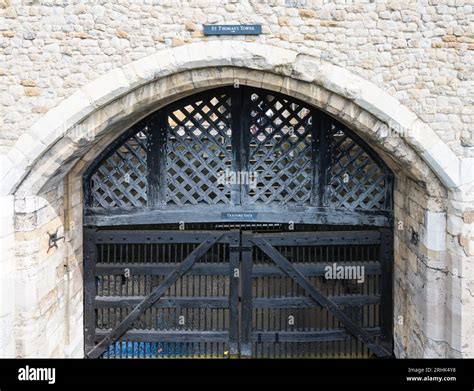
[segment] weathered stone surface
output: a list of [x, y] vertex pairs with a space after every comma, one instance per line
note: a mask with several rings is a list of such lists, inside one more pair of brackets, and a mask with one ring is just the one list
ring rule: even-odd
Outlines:
[[474, 210], [470, 209], [468, 210], [466, 210], [463, 214], [463, 219], [466, 224], [473, 224], [474, 222]]
[[128, 32], [124, 31], [125, 30], [118, 29], [116, 32], [116, 36], [119, 38], [128, 39], [129, 35]]
[[[0, 280], [0, 356], [82, 356], [82, 220], [81, 171], [105, 145], [99, 139], [111, 141], [123, 128], [114, 127], [115, 121], [132, 121], [133, 113], [213, 84], [240, 82], [281, 91], [309, 102], [338, 117], [369, 141], [395, 172], [395, 215], [402, 228], [395, 230], [395, 350], [399, 357], [473, 356], [474, 352], [473, 299], [469, 292], [474, 291], [472, 213], [474, 114], [472, 96], [474, 44], [467, 21], [473, 9], [462, 1], [439, 5], [422, 0], [423, 13], [407, 9], [399, 2], [362, 3], [350, 8], [343, 2], [324, 2], [316, 7], [295, 8], [271, 2], [241, 2], [233, 0], [224, 5], [216, 0], [198, 1], [194, 7], [160, 1], [152, 7], [129, 3], [126, 7], [87, 1], [52, 12], [53, 7], [0, 0], [0, 75], [2, 90], [0, 97], [0, 173], [2, 194], [16, 192], [16, 200], [9, 214], [0, 207], [0, 268], [17, 272], [14, 278]], [[203, 23], [263, 23], [263, 34], [257, 37], [203, 37]], [[63, 247], [46, 255], [45, 229], [61, 228], [67, 237]], [[12, 314], [12, 301], [1, 298], [14, 291], [16, 310], [22, 309], [16, 319]], [[421, 234], [419, 246], [410, 242], [412, 230]], [[2, 206], [13, 205], [13, 195], [2, 197]], [[36, 196], [45, 183], [50, 190], [44, 198]], [[66, 307], [70, 313], [65, 322]]]
[[24, 89], [26, 97], [27, 96], [32, 97], [40, 95], [40, 92], [38, 88], [32, 87], [25, 87]]
[[[472, 134], [473, 113], [468, 94], [472, 71], [472, 34], [464, 20], [470, 11], [455, 2], [443, 5], [442, 10], [427, 2], [424, 12], [410, 11], [409, 22], [400, 17], [399, 11], [388, 11], [386, 4], [361, 4], [353, 9], [342, 4], [327, 2], [313, 8], [308, 4], [299, 9], [277, 6], [270, 2], [251, 4], [250, 8], [239, 1], [222, 7], [217, 0], [211, 0], [191, 8], [166, 3], [154, 5], [152, 10], [132, 5], [132, 12], [125, 18], [115, 11], [112, 4], [99, 5], [92, 1], [83, 1], [79, 7], [66, 7], [60, 17], [41, 5], [25, 4], [18, 8], [11, 4], [5, 5], [0, 16], [5, 20], [4, 37], [11, 39], [15, 31], [20, 39], [10, 43], [10, 48], [4, 55], [9, 67], [18, 69], [17, 75], [23, 75], [22, 67], [34, 79], [47, 79], [56, 74], [67, 80], [71, 77], [66, 67], [81, 69], [81, 80], [71, 84], [66, 82], [54, 89], [55, 95], [48, 98], [48, 106], [52, 108], [65, 97], [109, 70], [144, 56], [166, 46], [170, 47], [202, 40], [202, 24], [215, 22], [228, 23], [246, 19], [250, 15], [262, 18], [264, 34], [256, 38], [257, 42], [269, 42], [273, 45], [306, 53], [319, 52], [332, 63], [354, 71], [401, 100], [425, 121], [430, 122], [441, 138], [460, 154], [465, 147], [470, 155], [474, 149], [467, 144], [461, 145], [461, 134]], [[68, 53], [69, 59], [64, 63], [58, 55], [37, 57], [36, 49], [40, 52], [57, 42], [61, 42], [61, 50]], [[432, 111], [435, 103], [438, 107], [450, 97], [457, 97], [461, 100], [458, 104], [447, 106], [450, 115], [436, 116]], [[18, 135], [41, 114], [32, 112], [29, 120], [23, 122], [16, 131]], [[454, 137], [451, 125], [453, 116], [462, 119]], [[17, 8], [28, 17], [28, 23], [21, 23], [16, 17]], [[421, 49], [427, 61], [411, 61]], [[40, 26], [49, 24], [58, 27], [46, 32]], [[23, 50], [21, 40], [36, 44]], [[132, 43], [121, 43], [114, 49], [114, 38]], [[0, 117], [12, 109], [0, 106]], [[15, 99], [20, 102], [22, 97], [15, 91]], [[16, 79], [8, 79], [7, 85], [14, 84]], [[173, 15], [183, 15], [179, 20], [174, 20]], [[76, 24], [77, 29], [71, 29], [71, 20]], [[422, 91], [423, 95], [414, 92], [414, 87]], [[28, 62], [38, 65], [31, 70]], [[357, 42], [361, 44], [364, 49], [356, 49]], [[137, 28], [137, 22], [147, 28]], [[86, 54], [89, 61], [81, 61]], [[81, 46], [81, 41], [87, 41], [86, 46]], [[298, 36], [307, 37], [300, 42]]]

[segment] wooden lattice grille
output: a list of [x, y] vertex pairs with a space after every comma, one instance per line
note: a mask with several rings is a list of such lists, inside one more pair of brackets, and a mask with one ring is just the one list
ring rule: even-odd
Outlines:
[[[300, 213], [299, 221], [310, 216], [308, 212], [314, 211], [311, 223], [320, 218], [322, 223], [328, 223], [329, 219], [335, 224], [388, 225], [391, 220], [393, 175], [387, 167], [369, 147], [349, 129], [321, 111], [288, 96], [260, 89], [240, 86], [239, 88], [227, 87], [203, 92], [176, 102], [155, 112], [141, 121], [131, 129], [115, 144], [110, 146], [85, 175], [86, 216], [105, 216], [104, 210], [132, 216], [134, 211], [144, 207], [161, 214], [171, 210], [188, 213], [187, 207], [201, 207], [193, 212], [208, 216], [212, 212], [216, 216], [227, 209], [258, 212], [259, 208], [275, 215], [269, 221], [286, 221], [295, 217], [294, 213]], [[236, 182], [228, 182], [228, 172], [235, 174]], [[241, 174], [247, 175], [248, 182], [242, 182]], [[353, 211], [353, 218], [346, 212]]]
[[244, 129], [250, 136], [249, 161], [249, 171], [258, 173], [255, 185], [249, 187], [248, 198], [250, 202], [265, 203], [276, 202], [285, 204], [289, 203], [304, 204], [309, 202], [311, 196], [312, 172], [312, 134], [312, 122], [311, 110], [291, 100], [265, 93], [254, 93], [250, 94], [250, 118], [249, 129]]
[[367, 152], [363, 149], [341, 129], [334, 125], [329, 134], [329, 138], [330, 164], [329, 169], [328, 204], [334, 207], [345, 209], [360, 209], [377, 210], [385, 208], [386, 198], [386, 193], [389, 187], [387, 185], [387, 173], [381, 170], [375, 161], [371, 158]]
[[183, 106], [179, 106], [169, 111], [168, 122], [169, 126], [167, 144], [168, 151], [167, 158], [167, 202], [176, 205], [195, 204], [211, 204], [230, 203], [230, 188], [219, 182], [219, 175], [223, 175], [226, 169], [230, 169], [231, 163], [231, 130], [230, 126], [231, 116], [231, 103], [229, 94], [217, 94], [204, 99], [190, 102]]
[[146, 156], [147, 145], [148, 129], [145, 127], [117, 147], [114, 152], [103, 161], [98, 167], [91, 177], [90, 184], [93, 197], [91, 206], [95, 207], [110, 208], [122, 208], [141, 207], [147, 205], [147, 154]]

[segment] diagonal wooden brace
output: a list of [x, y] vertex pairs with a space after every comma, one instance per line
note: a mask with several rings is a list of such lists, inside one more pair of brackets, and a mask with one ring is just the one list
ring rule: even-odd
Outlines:
[[353, 336], [362, 342], [378, 357], [388, 357], [392, 354], [383, 347], [375, 343], [372, 337], [349, 318], [344, 313], [333, 301], [319, 292], [310, 281], [270, 244], [266, 240], [261, 237], [253, 236], [251, 241], [259, 248], [282, 269], [282, 271], [290, 277], [306, 291], [314, 301], [327, 310], [339, 320]]
[[223, 235], [223, 234], [211, 237], [196, 248], [163, 280], [162, 284], [157, 287], [146, 297], [138, 304], [137, 304], [126, 318], [114, 329], [106, 336], [90, 351], [86, 355], [87, 358], [97, 358], [105, 352], [107, 348], [124, 334], [143, 313], [147, 309], [163, 296], [168, 289], [173, 284], [189, 270], [199, 258], [203, 256]]

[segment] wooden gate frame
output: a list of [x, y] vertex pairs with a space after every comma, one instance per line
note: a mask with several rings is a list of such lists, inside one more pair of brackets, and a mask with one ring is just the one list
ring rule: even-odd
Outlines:
[[[205, 255], [212, 246], [217, 243], [228, 243], [230, 247], [228, 270], [230, 279], [229, 292], [229, 322], [231, 326], [228, 332], [215, 332], [214, 339], [221, 341], [228, 341], [231, 356], [238, 353], [238, 280], [232, 277], [234, 269], [239, 263], [238, 252], [234, 248], [239, 248], [240, 238], [240, 231], [156, 231], [151, 232], [123, 231], [114, 231], [113, 235], [108, 231], [97, 231], [93, 229], [88, 229], [84, 231], [85, 255], [85, 264], [84, 273], [85, 289], [84, 298], [85, 312], [84, 321], [85, 343], [85, 357], [90, 358], [98, 358], [106, 351], [109, 345], [117, 341], [150, 306], [157, 302], [176, 281], [190, 271], [198, 259]], [[95, 283], [97, 255], [97, 244], [114, 243], [171, 243], [200, 243], [177, 267], [169, 272], [162, 283], [154, 289], [151, 293], [138, 303], [133, 306], [133, 310], [118, 326], [102, 335], [99, 343], [95, 345], [95, 340], [98, 335], [96, 329], [95, 307], [96, 301], [96, 287]], [[212, 337], [209, 332], [207, 338]], [[127, 297], [122, 300], [127, 301]]]
[[[253, 248], [258, 248], [266, 254], [284, 274], [291, 278], [309, 294], [309, 299], [329, 312], [342, 323], [348, 332], [364, 344], [378, 357], [390, 357], [392, 353], [392, 266], [391, 229], [382, 229], [375, 231], [346, 231], [263, 233], [236, 230], [222, 231], [154, 231], [147, 232], [127, 231], [98, 231], [89, 228], [85, 233], [85, 268], [84, 272], [85, 288], [84, 300], [85, 304], [85, 342], [86, 358], [99, 358], [111, 344], [117, 341], [148, 308], [161, 299], [169, 287], [192, 269], [198, 259], [204, 255], [215, 243], [229, 243], [229, 263], [221, 271], [214, 270], [215, 274], [228, 274], [230, 279], [228, 303], [229, 313], [229, 332], [169, 332], [154, 332], [149, 335], [140, 335], [141, 339], [153, 340], [153, 335], [172, 337], [187, 342], [197, 339], [229, 342], [229, 356], [252, 357], [252, 343], [255, 339], [252, 330], [252, 280], [254, 272], [253, 257]], [[380, 303], [381, 343], [377, 344], [370, 333], [356, 324], [339, 308], [339, 304], [319, 292], [305, 275], [304, 271], [297, 268], [274, 248], [275, 244], [280, 246], [289, 245], [375, 245], [380, 245], [381, 292]], [[95, 308], [97, 303], [95, 279], [97, 269], [97, 244], [122, 243], [200, 243], [178, 266], [169, 270], [164, 281], [138, 303], [126, 297], [120, 299], [134, 309], [115, 329], [100, 333], [96, 330]], [[280, 340], [292, 341], [296, 337], [303, 341], [305, 336], [298, 332], [290, 333], [268, 332], [264, 338], [269, 341], [277, 334], [282, 334]], [[337, 329], [327, 332], [312, 332], [310, 337], [326, 339], [337, 336]], [[140, 274], [144, 269], [143, 265], [129, 264], [132, 274]], [[106, 271], [113, 272], [123, 268], [114, 263], [111, 267], [102, 266]], [[240, 278], [236, 278], [234, 274], [235, 269], [240, 269]], [[241, 289], [241, 300], [239, 312], [239, 289]], [[94, 344], [98, 336], [102, 337], [98, 344]], [[161, 266], [151, 265], [148, 267], [157, 268]], [[197, 305], [201, 298], [195, 298]]]
[[[306, 291], [315, 303], [325, 309], [341, 322], [349, 333], [366, 345], [375, 356], [385, 358], [393, 356], [392, 330], [393, 326], [393, 303], [392, 280], [393, 260], [391, 248], [391, 230], [384, 228], [377, 231], [355, 231], [349, 233], [350, 237], [343, 237], [340, 232], [334, 231], [325, 232], [269, 233], [255, 233], [247, 231], [242, 232], [242, 307], [241, 330], [241, 356], [252, 356], [251, 344], [253, 340], [252, 325], [252, 290], [253, 248], [257, 247], [267, 255], [277, 266], [284, 273]], [[381, 294], [380, 303], [381, 343], [377, 344], [372, 336], [354, 322], [339, 308], [338, 304], [320, 292], [308, 279], [301, 270], [296, 267], [277, 250], [273, 247], [272, 243], [282, 246], [287, 245], [325, 245], [348, 244], [380, 244], [381, 284]]]

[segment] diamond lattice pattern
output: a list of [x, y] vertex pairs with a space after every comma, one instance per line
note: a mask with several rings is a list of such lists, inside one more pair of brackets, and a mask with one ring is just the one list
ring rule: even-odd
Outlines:
[[267, 94], [252, 93], [250, 100], [250, 126], [246, 131], [250, 132], [249, 171], [257, 173], [257, 179], [250, 188], [246, 199], [251, 202], [267, 204], [273, 202], [284, 204], [306, 204], [310, 202], [312, 173], [311, 162], [311, 147], [312, 143], [311, 128], [311, 111], [306, 107], [283, 98]]
[[167, 203], [176, 205], [199, 204], [226, 204], [230, 202], [231, 193], [228, 185], [219, 181], [226, 169], [230, 170], [232, 154], [231, 149], [231, 124], [230, 96], [226, 94], [220, 94], [215, 96], [181, 105], [169, 113], [168, 121], [169, 125], [167, 144]]
[[92, 207], [115, 208], [123, 208], [127, 209], [137, 207], [146, 206], [147, 202], [147, 182], [146, 178], [147, 166], [147, 160], [146, 156], [148, 129], [145, 127], [140, 131], [133, 135], [122, 144], [104, 161], [99, 166], [91, 177]]
[[330, 137], [330, 158], [328, 195], [328, 201], [331, 206], [344, 209], [374, 209], [376, 210], [385, 209], [385, 203], [387, 187], [387, 177], [385, 171], [379, 167], [369, 155], [353, 140], [344, 133], [344, 131], [333, 125]]
[[[240, 151], [232, 151], [231, 128], [231, 94], [236, 92], [229, 89], [203, 95], [180, 102], [167, 108], [166, 169], [166, 204], [171, 205], [214, 205], [231, 203], [231, 185], [222, 180], [226, 171], [232, 172], [232, 159], [239, 155], [249, 160], [242, 164], [247, 167], [250, 182], [241, 187], [241, 203], [246, 204], [267, 204], [274, 203], [294, 205], [316, 205], [318, 200], [311, 200], [312, 187], [320, 185], [312, 183], [314, 176], [312, 171], [320, 159], [312, 154], [320, 152], [320, 148], [313, 144], [312, 133], [313, 110], [301, 103], [280, 95], [261, 90], [253, 89], [249, 95], [242, 94], [248, 101], [244, 103], [241, 121], [244, 133]], [[329, 133], [328, 148], [329, 165], [323, 206], [352, 210], [385, 210], [390, 190], [390, 173], [378, 165], [371, 156], [348, 135], [348, 131], [335, 121]], [[90, 178], [91, 208], [129, 208], [147, 206], [147, 175], [157, 175], [161, 173], [147, 173], [147, 140], [150, 130], [145, 120], [144, 125], [123, 142], [98, 166]]]

